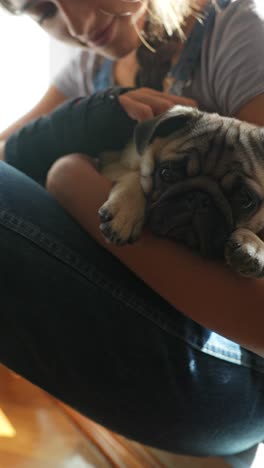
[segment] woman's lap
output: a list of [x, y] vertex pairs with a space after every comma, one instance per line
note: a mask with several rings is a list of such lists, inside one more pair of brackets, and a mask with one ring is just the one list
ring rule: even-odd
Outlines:
[[[202, 329], [173, 309], [140, 281], [112, 256], [96, 244], [57, 204], [44, 189], [8, 165], [0, 163], [0, 224], [1, 284], [0, 361], [101, 424], [141, 442], [180, 453], [197, 454], [225, 454], [244, 450], [264, 438], [263, 374], [246, 365], [238, 365], [202, 352], [197, 344], [188, 339], [191, 322], [200, 337]], [[208, 340], [208, 330], [203, 335]]]

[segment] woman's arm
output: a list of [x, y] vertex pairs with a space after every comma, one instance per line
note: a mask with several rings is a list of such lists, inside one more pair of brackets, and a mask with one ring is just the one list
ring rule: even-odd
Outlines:
[[237, 112], [235, 117], [240, 120], [249, 122], [250, 123], [260, 126], [264, 126], [264, 94], [260, 94], [260, 95], [256, 97], [249, 102], [247, 103]]
[[132, 246], [116, 247], [105, 242], [99, 229], [98, 209], [107, 198], [111, 183], [95, 171], [84, 156], [75, 155], [60, 159], [53, 167], [47, 181], [48, 190], [54, 195], [62, 206], [105, 248], [111, 252], [147, 284], [174, 306], [199, 323], [239, 343], [246, 348], [264, 357], [264, 280], [249, 280], [238, 277], [222, 264], [204, 260], [169, 240], [158, 239], [145, 230], [140, 240]]

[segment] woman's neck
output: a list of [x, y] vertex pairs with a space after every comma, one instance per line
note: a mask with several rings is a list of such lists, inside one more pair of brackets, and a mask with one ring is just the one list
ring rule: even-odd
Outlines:
[[134, 49], [131, 53], [117, 61], [114, 66], [114, 79], [115, 83], [119, 86], [131, 87], [135, 86], [135, 78], [138, 68], [136, 56], [136, 52]]
[[[136, 75], [138, 71], [139, 67], [136, 56], [137, 54], [136, 49], [126, 56], [116, 61], [113, 70], [113, 77], [114, 81], [117, 85], [126, 87], [131, 86], [131, 87], [135, 86]], [[188, 38], [197, 20], [197, 15], [193, 14], [188, 17], [183, 27], [183, 32], [186, 40]], [[174, 65], [178, 61], [184, 42], [176, 39], [175, 44], [175, 52], [173, 56], [172, 62]], [[203, 9], [208, 3], [208, 0], [198, 0], [196, 9], [197, 13]]]

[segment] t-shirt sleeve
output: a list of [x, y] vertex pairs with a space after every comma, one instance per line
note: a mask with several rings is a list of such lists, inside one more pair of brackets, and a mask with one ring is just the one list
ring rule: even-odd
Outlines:
[[79, 50], [76, 54], [66, 65], [54, 78], [52, 84], [64, 95], [69, 98], [76, 98], [80, 96], [90, 96], [93, 92], [93, 75], [95, 56], [93, 52], [86, 50]]
[[211, 87], [211, 92], [218, 112], [225, 115], [234, 116], [241, 107], [258, 95], [264, 92], [264, 13], [263, 0], [235, 0], [225, 10], [217, 14], [214, 27], [209, 42], [208, 71], [208, 81]]

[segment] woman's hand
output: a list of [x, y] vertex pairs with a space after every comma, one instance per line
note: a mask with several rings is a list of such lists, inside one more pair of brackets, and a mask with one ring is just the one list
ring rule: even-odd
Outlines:
[[135, 120], [140, 121], [147, 120], [168, 110], [177, 104], [187, 106], [197, 107], [197, 102], [192, 99], [186, 98], [163, 92], [161, 92], [148, 88], [138, 88], [140, 89], [133, 90], [119, 96], [119, 102], [130, 117]]

